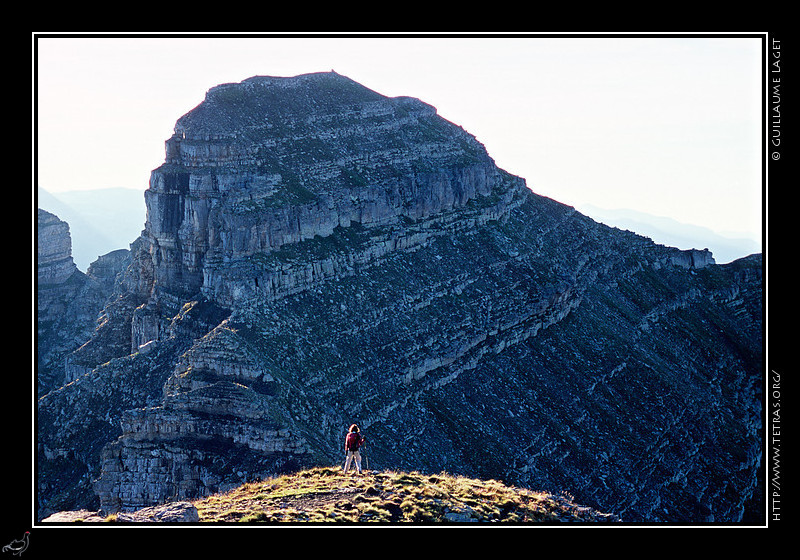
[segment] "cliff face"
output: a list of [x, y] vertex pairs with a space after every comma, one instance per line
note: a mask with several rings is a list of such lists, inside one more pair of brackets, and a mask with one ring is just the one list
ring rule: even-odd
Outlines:
[[345, 426], [357, 421], [368, 436], [372, 467], [462, 473], [553, 492], [568, 491], [580, 502], [631, 520], [672, 521], [740, 520], [758, 497], [762, 367], [760, 255], [719, 267], [705, 251], [679, 251], [596, 223], [571, 208], [530, 192], [523, 180], [498, 169], [478, 140], [417, 99], [384, 97], [338, 74], [327, 73], [285, 78], [259, 77], [210, 89], [204, 102], [180, 119], [166, 145], [166, 163], [151, 173], [146, 230], [132, 246], [131, 261], [91, 340], [70, 358], [91, 372], [42, 398], [39, 405], [40, 513], [100, 506], [109, 511], [207, 495], [250, 479], [307, 466], [339, 463]]
[[77, 269], [72, 257], [72, 247], [69, 225], [51, 213], [37, 209], [37, 394], [42, 395], [75, 379], [86, 371], [80, 367], [71, 367], [70, 354], [91, 337], [107, 298], [112, 292], [116, 276], [124, 267], [129, 254], [127, 250], [116, 251], [99, 257], [89, 268], [86, 274]]
[[[385, 237], [374, 251], [390, 250], [399, 237], [417, 243], [404, 229], [419, 221], [421, 229], [443, 219], [445, 215], [491, 193], [510, 199], [510, 185], [522, 182], [497, 170], [481, 145], [468, 133], [438, 117], [432, 107], [412, 98], [387, 99], [337, 74], [319, 74], [286, 79], [258, 78], [210, 89], [205, 102], [177, 121], [174, 136], [166, 142], [166, 163], [153, 172], [146, 196], [148, 217], [146, 233], [155, 255], [155, 286], [183, 297], [199, 292], [231, 308], [252, 297], [279, 296], [306, 282], [306, 278], [290, 278], [295, 271], [277, 271], [253, 260], [267, 258], [283, 248], [317, 237], [326, 238], [355, 224], [373, 229], [382, 227]], [[498, 216], [507, 200], [493, 200]], [[490, 212], [476, 212], [476, 219], [489, 219]], [[329, 260], [329, 267], [342, 266]]]

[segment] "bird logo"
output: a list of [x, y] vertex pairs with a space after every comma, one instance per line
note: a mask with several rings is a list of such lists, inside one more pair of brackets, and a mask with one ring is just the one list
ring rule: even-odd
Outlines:
[[11, 552], [15, 555], [20, 556], [27, 548], [29, 544], [29, 538], [30, 532], [26, 531], [22, 539], [14, 540], [8, 544], [3, 547], [3, 552]]

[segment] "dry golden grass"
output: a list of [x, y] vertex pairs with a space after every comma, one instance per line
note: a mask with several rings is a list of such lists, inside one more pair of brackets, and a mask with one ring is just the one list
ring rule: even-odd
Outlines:
[[420, 523], [427, 524], [477, 522], [512, 523], [583, 522], [613, 522], [612, 517], [576, 505], [565, 498], [508, 486], [493, 480], [479, 480], [445, 474], [428, 475], [415, 472], [371, 471], [363, 475], [344, 475], [339, 468], [315, 468], [302, 472], [244, 485], [228, 492], [208, 497], [195, 502], [201, 522], [218, 523], [244, 522], [289, 523]]

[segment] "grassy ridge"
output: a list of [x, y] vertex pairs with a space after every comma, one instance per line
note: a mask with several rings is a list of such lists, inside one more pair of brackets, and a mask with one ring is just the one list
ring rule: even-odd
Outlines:
[[521, 523], [562, 522], [601, 522], [618, 521], [615, 517], [576, 505], [566, 497], [510, 487], [493, 480], [484, 481], [445, 474], [428, 475], [415, 472], [370, 472], [363, 475], [344, 475], [340, 469], [320, 467], [264, 481], [249, 483], [225, 493], [212, 496], [194, 502], [202, 522], [219, 523], [243, 522], [290, 523], [425, 523], [430, 524], [472, 522]]

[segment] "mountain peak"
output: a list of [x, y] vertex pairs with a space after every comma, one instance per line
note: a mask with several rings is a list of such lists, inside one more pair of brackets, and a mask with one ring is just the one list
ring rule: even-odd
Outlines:
[[435, 113], [435, 108], [408, 97], [388, 98], [346, 77], [333, 72], [320, 72], [289, 77], [255, 76], [237, 83], [226, 83], [209, 89], [203, 102], [178, 120], [175, 130], [177, 135], [191, 139], [212, 134], [217, 138], [236, 137], [250, 141], [258, 141], [260, 135], [271, 136], [300, 133], [324, 128], [328, 128], [337, 121], [352, 119], [358, 120], [375, 116], [385, 120], [388, 114], [398, 111], [421, 111], [427, 114]]

